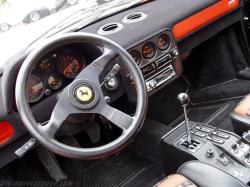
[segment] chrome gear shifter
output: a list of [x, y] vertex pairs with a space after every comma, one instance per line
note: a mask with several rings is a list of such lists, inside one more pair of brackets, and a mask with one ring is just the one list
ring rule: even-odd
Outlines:
[[187, 140], [188, 144], [192, 144], [191, 134], [189, 126], [189, 121], [187, 113], [187, 105], [189, 104], [190, 100], [189, 96], [187, 96], [189, 95], [185, 93], [182, 93], [178, 94], [177, 98], [178, 100], [182, 106], [184, 111], [185, 123], [186, 128]]

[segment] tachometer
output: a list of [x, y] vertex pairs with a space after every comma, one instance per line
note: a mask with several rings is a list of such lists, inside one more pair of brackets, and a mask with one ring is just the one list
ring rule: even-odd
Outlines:
[[33, 103], [36, 102], [41, 99], [44, 94], [44, 82], [42, 78], [39, 75], [35, 74], [31, 74], [28, 80], [27, 85], [26, 93], [26, 97], [29, 103]]
[[68, 50], [64, 52], [63, 53], [58, 59], [58, 71], [66, 77], [69, 78], [75, 78], [79, 73], [86, 65], [86, 61], [84, 57], [79, 53], [73, 50]]
[[156, 52], [156, 47], [154, 43], [150, 42], [147, 43], [143, 46], [142, 51], [143, 57], [147, 59], [151, 59], [155, 56]]

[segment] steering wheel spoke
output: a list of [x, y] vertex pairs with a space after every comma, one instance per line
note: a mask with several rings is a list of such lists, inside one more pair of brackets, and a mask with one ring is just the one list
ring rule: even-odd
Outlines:
[[86, 67], [86, 68], [81, 71], [77, 77], [77, 79], [83, 79], [92, 81], [97, 83], [100, 84], [100, 83], [99, 79], [100, 75], [106, 66], [117, 54], [117, 53], [110, 49], [106, 48], [105, 47], [103, 54], [93, 62]]
[[66, 112], [57, 104], [51, 115], [50, 119], [46, 125], [40, 126], [39, 127], [42, 132], [47, 134], [50, 137], [54, 137], [55, 135], [58, 131], [64, 122], [66, 120], [67, 116]]
[[103, 71], [106, 65], [113, 59], [114, 59], [114, 57], [118, 55], [115, 51], [108, 48], [104, 48], [104, 51], [102, 55], [93, 62], [93, 64], [97, 65], [102, 71]]
[[123, 131], [127, 131], [131, 126], [134, 120], [134, 117], [131, 116], [111, 106], [107, 104], [103, 108], [101, 112], [100, 112], [103, 117], [104, 117], [115, 125], [122, 129]]

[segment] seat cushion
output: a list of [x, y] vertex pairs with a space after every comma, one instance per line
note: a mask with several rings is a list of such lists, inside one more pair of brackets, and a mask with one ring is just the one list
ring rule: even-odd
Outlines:
[[179, 168], [178, 173], [186, 177], [195, 184], [200, 187], [248, 187], [242, 183], [238, 180], [232, 176], [217, 168], [211, 165], [207, 164], [197, 161], [191, 161], [184, 164]]
[[235, 109], [234, 112], [240, 115], [250, 117], [250, 94], [246, 96], [239, 104]]
[[173, 174], [175, 175], [171, 175], [167, 177], [155, 185], [154, 187], [198, 187], [194, 184], [188, 179], [182, 175], [178, 174]]

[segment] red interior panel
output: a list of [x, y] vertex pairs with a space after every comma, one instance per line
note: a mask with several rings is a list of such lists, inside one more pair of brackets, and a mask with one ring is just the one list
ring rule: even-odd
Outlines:
[[179, 39], [196, 29], [210, 21], [217, 17], [222, 15], [227, 12], [233, 9], [239, 5], [239, 0], [220, 0], [220, 1], [212, 5], [211, 6], [200, 11], [185, 19], [174, 25], [173, 30], [174, 35], [176, 39]]
[[9, 140], [12, 137], [14, 133], [14, 129], [13, 127], [9, 122], [5, 121], [0, 121], [0, 144], [2, 144]]

